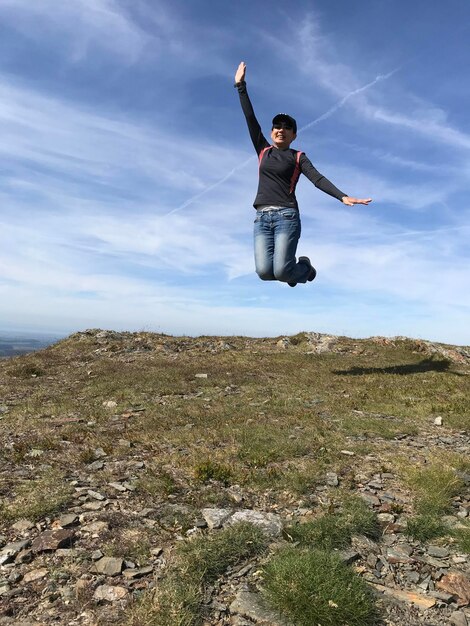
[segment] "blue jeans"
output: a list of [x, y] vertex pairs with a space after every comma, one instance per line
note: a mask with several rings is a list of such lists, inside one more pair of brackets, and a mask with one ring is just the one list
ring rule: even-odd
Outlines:
[[298, 210], [290, 208], [283, 208], [276, 210], [258, 211], [254, 223], [254, 247], [256, 272], [262, 280], [278, 280], [284, 282], [306, 283], [310, 268], [304, 263], [296, 263], [296, 250], [301, 231], [301, 224]]

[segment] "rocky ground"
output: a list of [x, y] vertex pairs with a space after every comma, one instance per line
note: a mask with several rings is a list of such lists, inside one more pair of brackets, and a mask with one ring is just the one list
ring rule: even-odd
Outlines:
[[[96, 448], [84, 469], [70, 471], [67, 480], [74, 493], [73, 500], [60, 514], [35, 521], [23, 519], [4, 525], [0, 535], [0, 625], [31, 626], [71, 625], [90, 626], [123, 623], [126, 610], [145, 590], [155, 588], [170, 558], [173, 544], [152, 542], [152, 529], [171, 529], [175, 541], [195, 535], [215, 533], [218, 529], [243, 519], [262, 526], [275, 545], [283, 541], [282, 529], [293, 522], [310, 520], [332, 500], [346, 478], [351, 490], [365, 500], [378, 515], [383, 533], [378, 542], [355, 536], [352, 547], [341, 555], [376, 590], [386, 625], [466, 626], [470, 624], [470, 555], [459, 552], [456, 542], [441, 540], [424, 545], [407, 537], [403, 531], [413, 506], [412, 496], [392, 471], [370, 472], [367, 467], [376, 467], [381, 443], [377, 438], [377, 453], [361, 458], [347, 448], [341, 452], [350, 464], [347, 477], [329, 471], [309, 496], [285, 499], [283, 503], [239, 485], [219, 486], [225, 493], [227, 505], [222, 508], [210, 506], [196, 508], [180, 503], [178, 497], [171, 494], [157, 502], [146, 502], [135, 487], [149, 460], [126, 439], [124, 428], [118, 444], [129, 449], [125, 458], [116, 459], [100, 448]], [[258, 561], [254, 560], [230, 571], [205, 593], [206, 624], [214, 626], [279, 626], [287, 623], [263, 604], [259, 592]], [[448, 429], [444, 420], [437, 418], [418, 434], [398, 436], [382, 443], [394, 454], [423, 462], [431, 450], [449, 451], [470, 458], [470, 438], [468, 432]], [[143, 533], [150, 539], [139, 557], [106, 556], [101, 549], [111, 535], [117, 537], [124, 527], [123, 545]], [[470, 515], [470, 474], [461, 472], [462, 490], [452, 501], [453, 512], [444, 520], [452, 527], [461, 526]], [[30, 470], [27, 463], [15, 467], [4, 464], [2, 469], [17, 478], [29, 478]], [[7, 416], [12, 404], [0, 402], [1, 416]], [[466, 354], [456, 348], [454, 358], [466, 360]], [[112, 417], [116, 424], [130, 418], [116, 414]], [[322, 336], [317, 343], [318, 347], [331, 345]], [[123, 518], [133, 523], [123, 525]]]

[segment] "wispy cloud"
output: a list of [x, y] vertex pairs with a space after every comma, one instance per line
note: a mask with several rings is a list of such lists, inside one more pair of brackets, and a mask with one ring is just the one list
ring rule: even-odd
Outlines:
[[[371, 121], [380, 122], [399, 128], [406, 132], [416, 132], [431, 141], [466, 150], [470, 148], [470, 135], [448, 124], [446, 112], [432, 103], [427, 102], [413, 94], [404, 94], [399, 87], [399, 98], [392, 96], [396, 109], [376, 103], [382, 98], [370, 88], [386, 81], [401, 71], [406, 71], [412, 66], [414, 58], [391, 70], [384, 68], [384, 72], [361, 86], [361, 76], [365, 70], [360, 71], [340, 61], [334, 46], [323, 30], [322, 24], [312, 11], [299, 24], [292, 22], [292, 40], [296, 42], [296, 46], [278, 40], [264, 32], [264, 36], [276, 53], [288, 58], [295, 64], [300, 57], [299, 70], [309, 82], [340, 98], [332, 107], [315, 119], [304, 126], [303, 131], [330, 117], [346, 104], [357, 113]], [[390, 86], [386, 92], [387, 100], [392, 94]], [[395, 91], [398, 85], [394, 83]]]
[[[206, 187], [207, 181], [216, 180], [243, 158], [243, 152], [211, 140], [195, 142], [180, 136], [176, 143], [174, 136], [161, 125], [150, 127], [133, 119], [127, 120], [114, 117], [110, 114], [89, 111], [60, 99], [43, 96], [31, 90], [11, 85], [0, 74], [0, 131], [2, 135], [0, 158], [27, 163], [35, 167], [91, 181], [113, 185], [118, 189], [125, 185], [125, 176], [134, 184], [136, 176], [148, 186], [165, 185], [171, 190], [186, 190], [193, 193]], [[162, 208], [167, 208], [169, 200], [167, 196]], [[184, 172], [180, 169], [184, 161]], [[164, 145], [164, 159], [161, 153]]]
[[125, 12], [122, 4], [116, 0], [75, 0], [71, 2], [63, 2], [59, 0], [44, 0], [32, 3], [27, 0], [3, 0], [0, 4], [0, 15], [3, 21], [26, 36], [40, 41], [47, 36], [60, 37], [71, 59], [75, 61], [82, 61], [91, 50], [99, 49], [117, 54], [124, 60], [131, 62], [135, 61], [141, 53], [149, 37]]

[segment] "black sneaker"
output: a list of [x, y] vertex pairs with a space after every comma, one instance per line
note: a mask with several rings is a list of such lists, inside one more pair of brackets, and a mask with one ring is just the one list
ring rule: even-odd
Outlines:
[[310, 271], [307, 277], [307, 281], [312, 282], [315, 278], [317, 273], [315, 268], [312, 265], [309, 258], [305, 256], [300, 256], [298, 260], [299, 263], [303, 263], [309, 266], [310, 270]]

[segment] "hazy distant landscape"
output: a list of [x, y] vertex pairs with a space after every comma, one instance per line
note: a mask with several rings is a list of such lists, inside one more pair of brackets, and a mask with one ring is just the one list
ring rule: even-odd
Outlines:
[[10, 357], [18, 355], [30, 353], [44, 348], [61, 338], [59, 335], [54, 335], [38, 333], [36, 334], [32, 333], [5, 331], [0, 330], [0, 358]]

